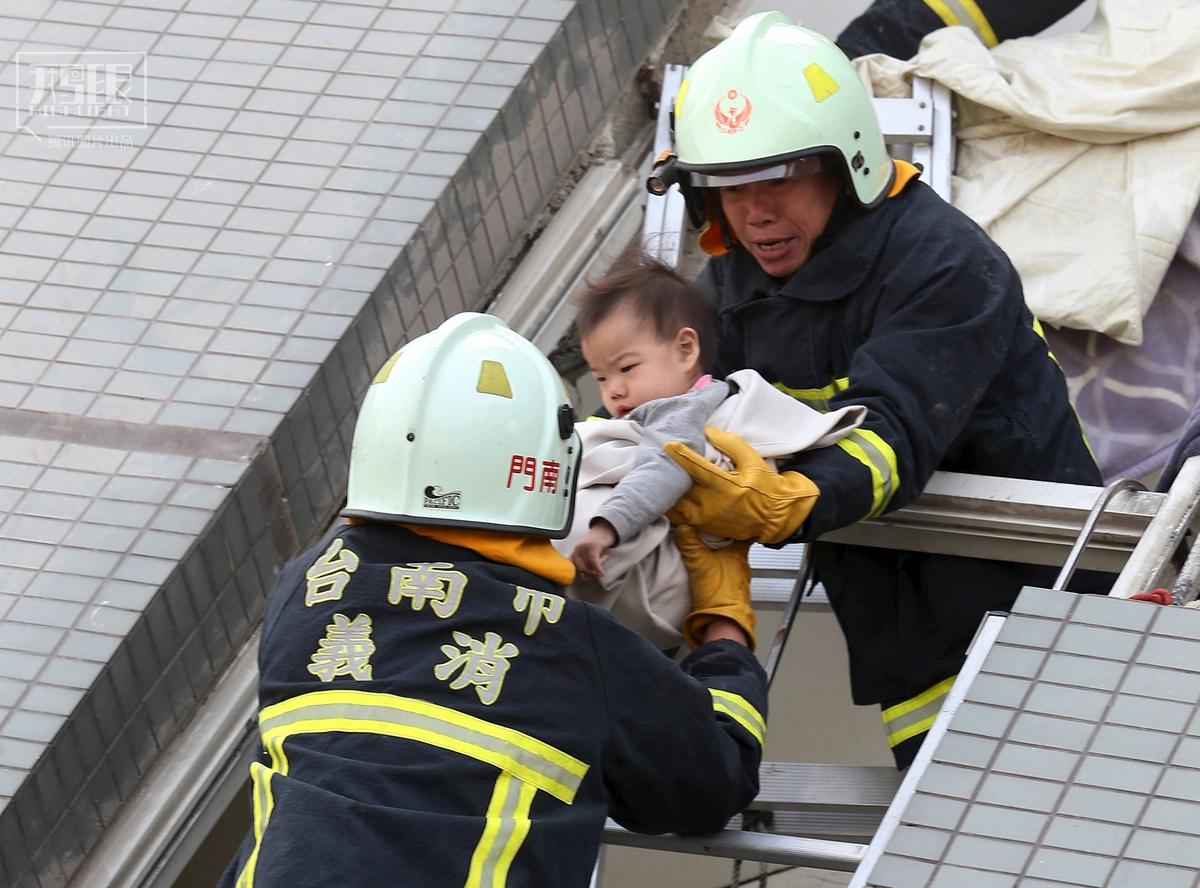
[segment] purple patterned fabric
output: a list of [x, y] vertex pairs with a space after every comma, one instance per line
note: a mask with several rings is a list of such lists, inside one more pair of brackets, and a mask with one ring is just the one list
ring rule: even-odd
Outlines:
[[[1183, 249], [1175, 257], [1143, 322], [1145, 339], [1140, 347], [1124, 346], [1097, 332], [1047, 328], [1047, 337], [1068, 378], [1073, 398], [1106, 481], [1121, 477], [1143, 478], [1162, 470], [1178, 446], [1181, 452], [1190, 445], [1200, 452], [1200, 415], [1196, 415], [1200, 401], [1200, 260]], [[1193, 218], [1188, 237], [1200, 236], [1200, 220]]]

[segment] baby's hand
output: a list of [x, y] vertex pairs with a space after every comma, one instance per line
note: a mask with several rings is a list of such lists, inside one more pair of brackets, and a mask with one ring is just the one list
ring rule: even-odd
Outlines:
[[603, 564], [607, 557], [606, 551], [617, 542], [616, 532], [608, 522], [601, 519], [597, 519], [572, 551], [571, 559], [582, 579], [604, 576]]

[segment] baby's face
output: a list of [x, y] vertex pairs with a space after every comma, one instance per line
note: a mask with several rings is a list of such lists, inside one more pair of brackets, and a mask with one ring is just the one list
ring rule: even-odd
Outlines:
[[661, 340], [652, 327], [627, 306], [619, 306], [581, 341], [582, 352], [600, 388], [604, 405], [612, 416], [620, 418], [647, 401], [686, 393], [701, 375], [698, 346], [694, 329], [684, 327], [673, 339]]

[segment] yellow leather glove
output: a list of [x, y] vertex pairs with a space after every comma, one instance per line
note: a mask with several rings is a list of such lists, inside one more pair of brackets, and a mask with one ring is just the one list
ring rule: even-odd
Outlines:
[[750, 603], [750, 568], [748, 560], [749, 541], [735, 541], [720, 549], [711, 549], [699, 538], [695, 529], [684, 524], [675, 528], [675, 542], [688, 572], [693, 601], [692, 611], [684, 618], [683, 631], [685, 639], [692, 649], [701, 645], [705, 627], [716, 617], [725, 617], [734, 621], [747, 634], [750, 650], [755, 646], [755, 614]]
[[716, 536], [770, 543], [782, 542], [792, 535], [808, 517], [820, 494], [816, 485], [803, 474], [792, 471], [778, 473], [771, 468], [744, 439], [734, 433], [706, 425], [706, 434], [710, 443], [730, 457], [735, 467], [733, 471], [724, 470], [680, 442], [667, 442], [663, 448], [693, 479], [693, 487], [666, 513], [673, 524], [690, 525]]

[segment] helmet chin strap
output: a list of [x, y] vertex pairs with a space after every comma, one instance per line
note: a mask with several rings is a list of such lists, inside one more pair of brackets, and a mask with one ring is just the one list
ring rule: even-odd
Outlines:
[[851, 200], [849, 183], [844, 183], [838, 194], [837, 198], [821, 235], [814, 241], [810, 256], [817, 254], [833, 242], [839, 232], [850, 219], [857, 214], [856, 202]]
[[730, 234], [730, 226], [724, 212], [719, 199], [715, 200], [717, 221], [721, 232], [722, 240], [726, 249], [729, 250], [733, 248], [734, 242]]

